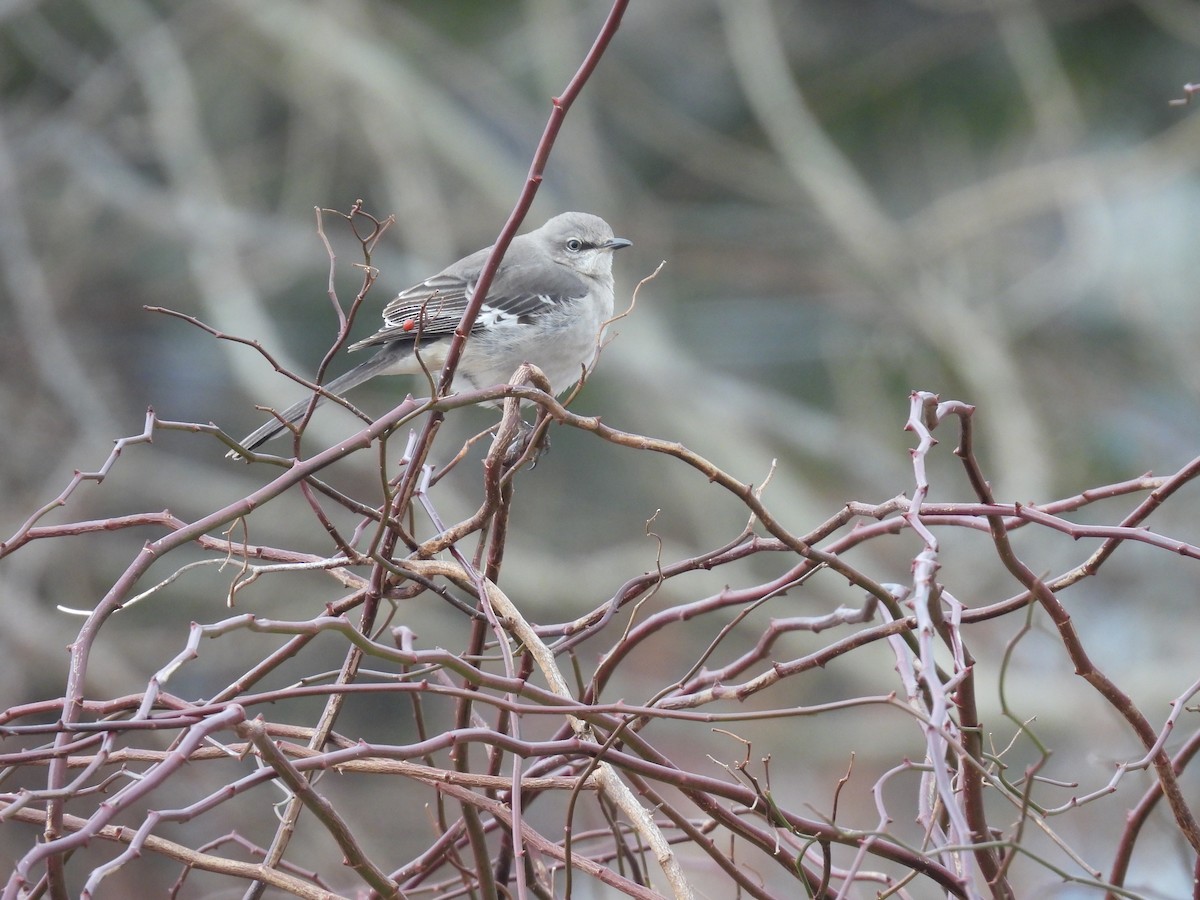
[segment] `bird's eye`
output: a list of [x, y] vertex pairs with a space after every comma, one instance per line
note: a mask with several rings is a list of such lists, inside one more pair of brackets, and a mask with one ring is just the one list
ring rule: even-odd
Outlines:
[[566, 241], [565, 246], [568, 251], [577, 252], [583, 249], [583, 242], [575, 237]]

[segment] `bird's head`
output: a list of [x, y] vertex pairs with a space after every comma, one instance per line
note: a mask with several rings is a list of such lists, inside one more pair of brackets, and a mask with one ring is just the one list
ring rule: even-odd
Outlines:
[[631, 245], [632, 241], [615, 237], [611, 228], [603, 219], [591, 214], [576, 212], [567, 212], [554, 217], [534, 233], [543, 244], [550, 256], [557, 262], [590, 277], [604, 277], [611, 274], [612, 252]]

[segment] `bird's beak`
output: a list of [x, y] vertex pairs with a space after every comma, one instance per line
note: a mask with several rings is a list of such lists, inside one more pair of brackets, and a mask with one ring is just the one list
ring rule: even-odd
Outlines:
[[631, 246], [632, 245], [632, 241], [622, 238], [613, 238], [600, 246], [604, 249], [615, 250]]

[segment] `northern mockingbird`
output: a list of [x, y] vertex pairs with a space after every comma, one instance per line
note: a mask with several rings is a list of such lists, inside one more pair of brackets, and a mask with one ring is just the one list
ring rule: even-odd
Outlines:
[[[604, 324], [614, 315], [613, 251], [631, 245], [629, 240], [614, 237], [611, 227], [598, 216], [568, 211], [552, 218], [541, 227], [513, 239], [492, 282], [456, 369], [452, 389], [483, 388], [507, 382], [522, 362], [534, 363], [545, 373], [556, 395], [573, 385], [596, 356]], [[421, 374], [423, 367], [435, 375], [445, 363], [447, 348], [467, 306], [491, 248], [471, 254], [397, 296], [383, 310], [384, 325], [371, 336], [350, 346], [350, 351], [379, 346], [373, 357], [324, 385], [326, 391], [339, 395], [380, 374]], [[285, 424], [273, 418], [243, 439], [240, 444], [250, 451], [286, 430]], [[305, 398], [280, 414], [289, 423], [300, 420], [311, 401]]]

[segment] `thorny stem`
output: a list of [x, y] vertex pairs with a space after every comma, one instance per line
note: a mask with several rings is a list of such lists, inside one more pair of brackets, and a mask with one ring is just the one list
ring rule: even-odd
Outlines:
[[[1014, 552], [1002, 519], [994, 514], [987, 517], [999, 557], [1009, 571], [1032, 595], [1051, 617], [1078, 675], [1095, 688], [1125, 719], [1148, 750], [1155, 748], [1158, 740], [1156, 732], [1128, 695], [1094, 665], [1087, 653], [1069, 615], [1054, 593]], [[1183, 794], [1170, 759], [1165, 750], [1159, 747], [1153, 755], [1152, 762], [1162, 790], [1181, 833], [1196, 853], [1200, 856], [1200, 828]], [[962, 404], [938, 404], [936, 416], [939, 420], [946, 414], [956, 415], [960, 422], [960, 442], [954, 453], [962, 459], [972, 487], [981, 501], [988, 504], [994, 503], [991, 489], [983, 475], [973, 450], [971, 419], [973, 409]], [[1153, 493], [1143, 505], [1146, 515], [1161, 502]]]

